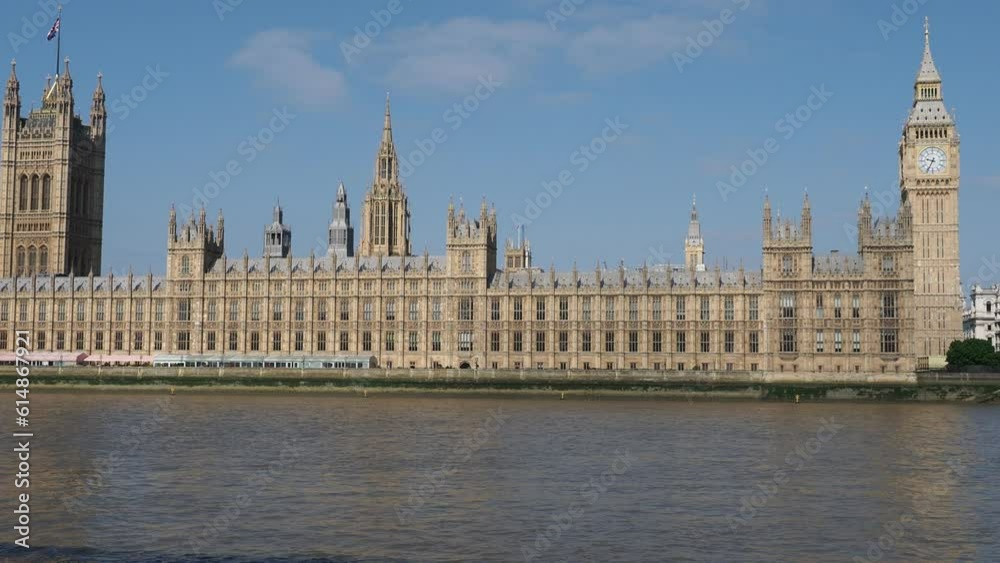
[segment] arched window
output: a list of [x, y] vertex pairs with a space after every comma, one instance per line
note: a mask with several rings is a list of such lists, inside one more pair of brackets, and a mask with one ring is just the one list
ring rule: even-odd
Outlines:
[[793, 268], [792, 257], [787, 255], [782, 257], [782, 269], [783, 273], [791, 273]]
[[47, 263], [48, 265], [48, 250], [46, 245], [42, 245], [39, 250], [39, 257], [38, 272], [41, 274], [47, 274], [48, 272]]
[[24, 275], [25, 265], [25, 250], [23, 246], [19, 246], [16, 251], [16, 274], [20, 276]]
[[468, 272], [472, 270], [471, 263], [471, 256], [469, 251], [463, 251], [461, 258], [461, 270], [464, 272]]
[[30, 203], [30, 210], [37, 210], [39, 202], [39, 179], [37, 175], [33, 175], [31, 180]]
[[43, 176], [42, 185], [41, 208], [43, 210], [49, 210], [51, 205], [51, 177], [47, 174]]
[[19, 199], [19, 210], [23, 211], [27, 210], [28, 206], [28, 179], [26, 175], [22, 175], [20, 180]]
[[36, 248], [33, 246], [29, 246], [27, 254], [27, 266], [26, 275], [32, 275], [36, 270], [36, 259], [37, 261]]
[[190, 274], [190, 256], [183, 256], [181, 262], [181, 274], [186, 275]]

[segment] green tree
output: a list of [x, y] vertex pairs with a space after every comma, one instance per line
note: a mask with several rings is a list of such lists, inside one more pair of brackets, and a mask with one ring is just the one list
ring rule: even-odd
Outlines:
[[1000, 367], [1000, 356], [995, 352], [991, 343], [981, 339], [970, 338], [963, 340], [957, 340], [952, 342], [947, 353], [947, 360], [949, 367], [984, 366]]

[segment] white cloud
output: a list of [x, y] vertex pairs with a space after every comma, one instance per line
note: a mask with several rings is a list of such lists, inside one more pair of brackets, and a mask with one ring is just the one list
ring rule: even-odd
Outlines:
[[684, 49], [688, 36], [698, 31], [698, 23], [688, 19], [669, 15], [656, 15], [641, 19], [628, 20], [612, 25], [598, 25], [574, 36], [568, 47], [568, 57], [573, 64], [592, 74], [635, 70], [660, 61], [676, 51]]
[[314, 41], [325, 38], [315, 33], [285, 29], [274, 29], [260, 32], [251, 37], [243, 47], [231, 57], [230, 63], [247, 70], [252, 74], [257, 85], [275, 90], [290, 98], [290, 103], [301, 104], [314, 109], [325, 109], [331, 106], [346, 94], [344, 75], [336, 69], [322, 65], [313, 55], [311, 48]]
[[491, 74], [500, 82], [505, 82], [518, 73], [525, 66], [533, 63], [541, 51], [556, 45], [561, 41], [562, 34], [551, 30], [543, 21], [520, 21], [494, 22], [486, 18], [462, 17], [451, 19], [439, 24], [427, 24], [397, 30], [387, 36], [387, 45], [381, 49], [391, 60], [388, 77], [394, 85], [409, 87], [419, 87], [461, 93], [476, 83], [479, 77]]

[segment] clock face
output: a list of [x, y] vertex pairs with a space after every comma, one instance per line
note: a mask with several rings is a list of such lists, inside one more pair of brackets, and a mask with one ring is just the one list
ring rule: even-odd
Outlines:
[[929, 174], [935, 174], [943, 171], [946, 165], [946, 154], [940, 148], [934, 147], [928, 147], [920, 153], [918, 162], [920, 170]]

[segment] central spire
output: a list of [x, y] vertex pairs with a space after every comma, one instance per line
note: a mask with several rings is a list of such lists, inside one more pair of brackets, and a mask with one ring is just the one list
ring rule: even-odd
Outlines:
[[936, 68], [931, 51], [930, 44], [929, 18], [925, 17], [924, 28], [924, 49], [921, 63], [917, 78], [917, 83], [939, 83], [941, 78]]

